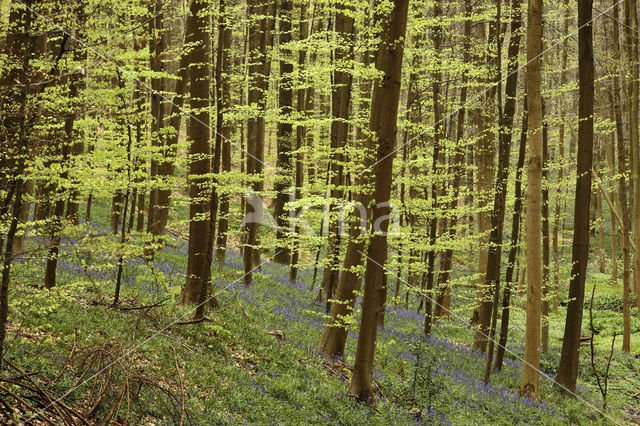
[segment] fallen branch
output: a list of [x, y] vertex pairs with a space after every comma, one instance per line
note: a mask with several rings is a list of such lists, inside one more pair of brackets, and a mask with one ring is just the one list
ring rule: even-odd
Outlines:
[[189, 321], [177, 322], [174, 324], [178, 325], [182, 325], [197, 324], [203, 322], [211, 322], [213, 321], [206, 317], [201, 317], [203, 318], [188, 320]]
[[129, 306], [131, 307], [117, 305], [111, 307], [118, 309], [122, 311], [145, 310], [148, 312], [150, 309], [161, 306], [170, 298], [166, 298], [150, 305], [136, 306]]

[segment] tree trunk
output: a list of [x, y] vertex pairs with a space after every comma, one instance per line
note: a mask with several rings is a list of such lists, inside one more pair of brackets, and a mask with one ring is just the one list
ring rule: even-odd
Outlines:
[[280, 16], [279, 38], [280, 54], [280, 75], [278, 91], [279, 121], [277, 127], [277, 174], [274, 189], [276, 196], [274, 214], [277, 224], [275, 253], [273, 258], [275, 262], [288, 265], [291, 258], [291, 251], [288, 244], [291, 210], [286, 211], [285, 207], [290, 199], [292, 179], [292, 145], [293, 125], [290, 120], [293, 109], [293, 91], [292, 87], [293, 79], [293, 65], [291, 56], [292, 28], [292, 0], [281, 0], [278, 8]]
[[365, 283], [361, 321], [354, 366], [349, 388], [349, 393], [362, 401], [374, 403], [374, 395], [371, 385], [377, 326], [377, 317], [381, 306], [380, 301], [385, 264], [387, 256], [387, 231], [389, 223], [389, 210], [388, 203], [390, 195], [395, 148], [396, 124], [402, 73], [402, 61], [409, 0], [393, 0], [394, 7], [390, 18], [382, 19], [382, 38], [376, 59], [376, 68], [384, 73], [381, 82], [375, 85], [372, 97], [370, 123], [370, 129], [377, 139], [377, 162], [375, 166], [374, 199], [376, 203], [373, 214], [372, 224], [380, 223], [380, 229], [373, 236], [367, 252], [367, 265], [365, 275]]
[[[432, 90], [433, 100], [434, 122], [434, 139], [433, 154], [431, 170], [434, 177], [438, 175], [438, 164], [443, 135], [442, 123], [441, 86], [442, 75], [441, 68], [441, 60], [439, 55], [441, 47], [443, 34], [440, 19], [442, 12], [441, 4], [440, 0], [436, 0], [434, 5], [433, 14], [436, 20], [435, 26], [432, 30], [432, 34], [434, 50], [434, 65]], [[429, 223], [429, 230], [428, 235], [430, 248], [427, 254], [427, 270], [425, 294], [421, 303], [425, 303], [425, 314], [423, 332], [424, 336], [429, 336], [431, 332], [433, 304], [432, 301], [434, 297], [433, 290], [433, 285], [435, 273], [435, 258], [436, 254], [435, 247], [438, 218], [434, 215], [427, 219]], [[431, 186], [432, 207], [435, 211], [438, 207], [438, 182], [435, 178]]]
[[[457, 113], [456, 145], [452, 167], [451, 167], [453, 195], [448, 207], [453, 212], [457, 209], [459, 200], [460, 182], [464, 171], [463, 168], [465, 157], [465, 152], [462, 144], [464, 136], [464, 132], [466, 116], [466, 107], [468, 88], [467, 86], [469, 78], [468, 73], [464, 72], [462, 78], [459, 101], [460, 107]], [[441, 258], [440, 270], [438, 280], [438, 292], [434, 312], [434, 317], [449, 316], [449, 307], [446, 301], [448, 292], [450, 291], [450, 283], [453, 255], [453, 249], [447, 249]], [[471, 60], [471, 54], [470, 50], [471, 42], [471, 20], [472, 6], [470, 0], [465, 0], [464, 4], [465, 14], [463, 48], [463, 62], [468, 64]], [[455, 240], [456, 234], [456, 227], [453, 222], [449, 227], [448, 231], [451, 241]]]
[[328, 300], [333, 298], [340, 274], [339, 267], [339, 259], [341, 243], [340, 232], [337, 215], [340, 209], [340, 203], [344, 197], [343, 183], [344, 179], [342, 161], [343, 161], [342, 148], [345, 146], [349, 128], [349, 113], [352, 83], [353, 78], [350, 69], [343, 69], [344, 65], [353, 60], [354, 50], [354, 20], [348, 7], [341, 5], [335, 15], [335, 31], [340, 41], [340, 47], [336, 48], [334, 54], [334, 67], [331, 97], [332, 113], [331, 132], [330, 185], [330, 199], [328, 221], [328, 234], [327, 253], [328, 261], [323, 272], [322, 285], [322, 301], [326, 303], [327, 313], [331, 307]]
[[[495, 88], [490, 88], [485, 98], [481, 108], [474, 113], [479, 138], [473, 154], [477, 169], [475, 180], [471, 177], [471, 181], [475, 183], [475, 188], [468, 190], [475, 195], [473, 197], [479, 206], [487, 205], [493, 192], [492, 182], [494, 177], [494, 136], [492, 132], [489, 117], [494, 108], [494, 97], [496, 92]], [[486, 275], [488, 260], [488, 254], [489, 234], [491, 230], [491, 213], [485, 210], [477, 213], [477, 234], [481, 236], [478, 243], [478, 267], [479, 277], [476, 292], [476, 304], [471, 321], [472, 325], [481, 324], [488, 324], [489, 318], [488, 311], [484, 309], [484, 318], [480, 318], [483, 311], [481, 307], [484, 302], [490, 300], [490, 292], [486, 287]], [[486, 347], [486, 339], [474, 339], [473, 349], [484, 352]], [[478, 23], [477, 30], [480, 43], [485, 43], [485, 23]], [[487, 62], [486, 55], [477, 59], [483, 63]]]
[[640, 231], [640, 186], [640, 144], [638, 124], [639, 102], [639, 60], [638, 45], [634, 31], [637, 35], [638, 27], [636, 0], [625, 0], [624, 30], [625, 38], [625, 45], [630, 68], [630, 78], [628, 79], [627, 98], [630, 105], [628, 118], [629, 122], [631, 154], [631, 169], [633, 212], [633, 238], [635, 245], [638, 249], [634, 251], [634, 287], [636, 295], [636, 301], [638, 308], [638, 313], [640, 317]]
[[243, 255], [244, 274], [243, 281], [246, 286], [251, 284], [254, 270], [259, 264], [258, 232], [262, 214], [262, 202], [260, 194], [264, 186], [263, 177], [265, 130], [265, 120], [264, 113], [266, 106], [266, 94], [268, 87], [268, 80], [270, 69], [270, 60], [267, 56], [267, 47], [272, 44], [273, 32], [270, 28], [269, 17], [270, 3], [258, 0], [251, 0], [247, 2], [248, 14], [250, 20], [248, 37], [249, 79], [248, 104], [257, 109], [256, 116], [248, 120], [247, 133], [247, 140], [246, 173], [255, 179], [252, 185], [252, 189], [246, 200], [246, 242], [244, 246]]
[[578, 0], [579, 52], [579, 113], [577, 175], [574, 215], [574, 233], [572, 251], [572, 264], [569, 297], [561, 355], [556, 382], [574, 392], [577, 378], [585, 283], [589, 244], [589, 217], [591, 190], [591, 175], [593, 147], [594, 66], [593, 61], [592, 28], [591, 23], [592, 11], [592, 0]]
[[[221, 51], [217, 54], [221, 62], [218, 66], [220, 69], [220, 81], [217, 81], [218, 87], [216, 92], [217, 112], [216, 131], [221, 139], [221, 172], [223, 176], [231, 171], [231, 145], [230, 141], [232, 128], [228, 118], [224, 118], [227, 110], [231, 105], [231, 97], [229, 76], [231, 71], [231, 54], [232, 30], [225, 22], [220, 21], [219, 37], [221, 41], [218, 45]], [[216, 243], [215, 260], [220, 263], [224, 262], [226, 255], [227, 236], [229, 225], [229, 219], [230, 195], [221, 190], [219, 197], [218, 233]]]
[[[307, 130], [306, 126], [298, 124], [296, 127], [296, 149], [297, 153], [295, 159], [295, 189], [294, 200], [299, 200], [302, 195], [302, 188], [304, 184], [304, 154], [302, 150], [306, 137]], [[290, 263], [289, 281], [293, 283], [297, 282], [300, 247], [299, 239], [300, 235], [300, 225], [297, 221], [294, 226], [294, 238]], [[311, 18], [312, 23], [308, 26], [306, 14], [306, 4], [301, 2], [300, 9], [299, 41], [305, 40], [311, 35], [309, 29], [313, 30], [313, 14]], [[297, 98], [297, 111], [302, 117], [306, 117], [306, 109], [307, 97], [311, 94], [310, 89], [300, 88], [296, 92]], [[300, 71], [304, 72], [306, 53], [306, 49], [301, 49], [298, 54], [298, 66]], [[296, 214], [300, 213], [302, 207], [296, 208]]]
[[192, 18], [188, 20], [186, 43], [195, 45], [190, 53], [190, 104], [192, 113], [187, 128], [187, 138], [189, 142], [189, 168], [188, 175], [190, 203], [189, 215], [190, 219], [189, 228], [188, 261], [186, 282], [182, 295], [182, 303], [198, 303], [201, 290], [206, 283], [206, 257], [209, 229], [209, 191], [206, 174], [210, 173], [210, 157], [209, 106], [209, 66], [210, 60], [209, 19], [206, 13], [207, 3], [203, 0], [193, 0], [189, 6]]
[[[13, 65], [5, 73], [1, 83], [3, 87], [11, 87], [0, 100], [3, 113], [0, 129], [0, 142], [5, 146], [15, 149], [15, 157], [6, 159], [5, 163], [12, 166], [13, 172], [10, 179], [2, 178], [3, 182], [7, 187], [7, 194], [0, 213], [4, 219], [6, 213], [12, 208], [11, 220], [7, 231], [0, 285], [0, 364], [2, 360], [9, 306], [9, 285], [11, 268], [13, 257], [13, 245], [22, 206], [23, 182], [21, 175], [24, 171], [27, 142], [27, 85], [14, 85], [15, 81], [28, 82], [30, 61], [34, 48], [33, 37], [31, 33], [31, 0], [22, 3], [12, 2], [10, 7], [9, 28], [4, 47], [4, 52]], [[0, 240], [0, 252], [4, 249]]]
[[[628, 154], [625, 145], [621, 101], [621, 90], [619, 78], [619, 70], [613, 73], [613, 89], [610, 95], [610, 103], [613, 110], [611, 115], [616, 124], [616, 132], [618, 167], [619, 203], [621, 207], [622, 219], [620, 224], [622, 237], [621, 242], [623, 258], [623, 338], [622, 351], [628, 353], [630, 349], [630, 305], [631, 281], [631, 255], [630, 250], [632, 225], [627, 196], [628, 192], [626, 176], [629, 172], [626, 161]], [[613, 59], [618, 64], [621, 57], [620, 52], [619, 25], [617, 21], [612, 20], [612, 31]], [[619, 14], [619, 7], [615, 4], [612, 15], [617, 18]]]
[[[505, 277], [505, 287], [503, 293], [501, 323], [499, 342], [496, 355], [495, 366], [495, 371], [501, 371], [507, 342], [509, 326], [510, 311], [511, 311], [510, 301], [517, 257], [521, 232], [521, 220], [523, 205], [522, 182], [522, 177], [526, 153], [526, 147], [528, 127], [527, 112], [527, 97], [525, 93], [523, 105], [522, 123], [518, 156], [516, 170], [514, 194], [515, 198], [511, 233], [512, 239], [508, 257], [508, 262]], [[522, 20], [521, 15], [521, 8], [518, 8], [519, 14], [520, 21]]]
[[[549, 318], [550, 305], [549, 300], [550, 254], [549, 223], [549, 193], [548, 184], [549, 180], [548, 165], [548, 126], [545, 120], [543, 124], [543, 166], [542, 175], [543, 181], [542, 204], [542, 301], [541, 312], [542, 316], [541, 333], [541, 351], [546, 352], [549, 348]], [[542, 105], [542, 109], [543, 117], [546, 117], [546, 106], [543, 98]]]
[[[349, 237], [343, 264], [343, 270], [340, 275], [334, 298], [339, 303], [331, 303], [330, 318], [323, 331], [317, 350], [329, 358], [343, 356], [348, 332], [346, 323], [344, 319], [353, 312], [357, 292], [360, 291], [364, 256], [364, 251], [369, 241], [370, 236], [367, 232], [371, 210], [367, 208], [372, 202], [372, 193], [365, 188], [357, 196], [354, 208], [349, 217]], [[375, 147], [372, 139], [363, 135], [362, 129], [358, 128], [356, 138], [357, 148], [363, 152], [362, 167], [363, 172], [356, 177], [356, 186], [363, 187], [369, 182], [373, 181], [372, 171], [375, 160], [373, 151]], [[364, 78], [359, 87], [361, 98], [360, 108], [365, 110], [371, 91], [370, 80]], [[365, 50], [363, 62], [366, 67], [370, 62], [370, 52]]]
[[528, 4], [527, 41], [527, 59], [526, 82], [528, 105], [529, 158], [527, 168], [528, 177], [527, 196], [527, 270], [528, 278], [526, 322], [526, 336], [523, 368], [521, 377], [520, 388], [521, 393], [533, 398], [537, 398], [539, 389], [540, 343], [541, 293], [542, 288], [541, 239], [541, 207], [543, 146], [542, 139], [541, 75], [542, 13], [542, 0], [530, 0]]
[[[64, 225], [64, 215], [67, 198], [66, 191], [57, 183], [53, 185], [56, 195], [51, 226], [51, 234], [44, 276], [44, 287], [49, 289], [54, 287], [56, 283], [57, 263], [59, 252], [60, 241]], [[71, 147], [74, 141], [74, 131], [75, 111], [73, 111], [64, 119], [64, 135], [61, 137], [59, 149], [61, 154], [60, 169], [62, 170], [59, 176], [60, 180], [64, 182], [68, 180], [69, 159], [71, 152]], [[77, 77], [74, 75], [73, 79], [62, 78], [62, 84], [69, 82], [69, 102], [74, 106], [77, 96], [77, 87], [76, 83]], [[67, 37], [64, 37], [60, 44], [57, 60], [59, 61], [66, 50]], [[57, 61], [53, 68], [57, 68]], [[40, 90], [44, 91], [44, 87]]]
[[[520, 49], [522, 19], [520, 0], [512, 0], [512, 6], [513, 16], [510, 29], [511, 33], [508, 51], [508, 62], [505, 92], [504, 109], [501, 105], [501, 84], [498, 82], [499, 128], [498, 138], [499, 142], [499, 153], [498, 172], [496, 178], [496, 194], [494, 200], [493, 222], [491, 238], [493, 243], [488, 258], [486, 279], [489, 286], [493, 286], [493, 299], [491, 303], [491, 328], [489, 334], [489, 347], [484, 378], [488, 382], [491, 372], [498, 313], [498, 306], [500, 291], [500, 268], [507, 189], [509, 170], [509, 163], [513, 133], [513, 125], [516, 107], [516, 101], [518, 74], [518, 57]], [[500, 37], [497, 37], [496, 49], [497, 61], [497, 73], [496, 78], [499, 82], [501, 78], [501, 48]], [[514, 214], [515, 233], [512, 228], [512, 250], [517, 248], [520, 217]], [[500, 27], [501, 13], [500, 0], [498, 0], [496, 27]], [[515, 263], [515, 254], [510, 252], [508, 268], [513, 272], [512, 260]], [[520, 169], [516, 171], [516, 179], [521, 178], [521, 172], [522, 164], [518, 163]], [[507, 276], [505, 294], [512, 278]], [[521, 194], [516, 194], [516, 204], [518, 204]], [[516, 190], [520, 189], [518, 186], [520, 182], [516, 180]], [[519, 151], [523, 151], [523, 140]]]
[[[566, 201], [558, 197], [556, 201], [554, 216], [553, 239], [552, 243], [554, 259], [554, 281], [553, 302], [552, 309], [554, 313], [558, 311], [559, 301], [560, 271], [560, 244], [564, 239], [564, 219], [561, 220], [561, 206], [563, 211], [566, 206]], [[565, 108], [562, 95], [559, 100], [560, 122], [558, 128], [558, 152], [561, 159], [565, 159]], [[561, 57], [560, 87], [564, 87], [567, 81], [568, 45], [568, 39], [564, 39]], [[570, 9], [568, 6], [568, 0], [564, 0], [565, 12], [563, 30], [564, 34], [569, 33]], [[564, 175], [564, 167], [560, 166], [558, 172], [558, 182], [562, 182]]]
[[[152, 153], [150, 171], [152, 186], [149, 197], [147, 232], [154, 236], [161, 235], [164, 231], [168, 209], [167, 202], [161, 203], [159, 191], [164, 191], [162, 198], [166, 195], [166, 190], [162, 189], [164, 178], [161, 174], [161, 170], [166, 171], [165, 161], [172, 161], [170, 152], [165, 151], [165, 136], [163, 132], [165, 125], [165, 106], [164, 93], [167, 85], [164, 77], [156, 75], [151, 78], [151, 137]], [[165, 14], [160, 12], [164, 6], [162, 0], [157, 0], [149, 5], [150, 12], [155, 18], [149, 23], [150, 31], [149, 49], [150, 53], [150, 67], [152, 71], [159, 74], [165, 72], [166, 53], [168, 48], [167, 43], [167, 31], [164, 27]], [[147, 250], [147, 255], [152, 257], [153, 251]]]

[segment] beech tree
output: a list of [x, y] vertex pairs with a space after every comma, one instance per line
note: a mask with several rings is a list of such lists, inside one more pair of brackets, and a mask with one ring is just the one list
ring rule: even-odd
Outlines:
[[[331, 410], [315, 410], [339, 385], [360, 402], [373, 405], [379, 393], [389, 402], [367, 413], [369, 423], [393, 422], [466, 423], [472, 410], [481, 424], [517, 421], [523, 412], [531, 423], [544, 423], [552, 415], [581, 424], [598, 418], [594, 406], [609, 404], [601, 413], [613, 422], [630, 422], [638, 332], [640, 216], [640, 150], [638, 146], [638, 14], [636, 0], [597, 5], [590, 0], [528, 0], [496, 1], [388, 0], [259, 0], [47, 1], [0, 0], [0, 113], [0, 359], [0, 422], [52, 423], [219, 422], [227, 417], [250, 422], [356, 422], [363, 410], [333, 394]], [[264, 401], [290, 399], [289, 391], [307, 402], [265, 412]], [[554, 385], [581, 397], [570, 405], [554, 394]], [[253, 412], [237, 401], [237, 396], [256, 402]], [[584, 308], [590, 309], [590, 324], [582, 324]], [[197, 354], [199, 362], [185, 362], [186, 354]], [[199, 398], [209, 387], [216, 398]], [[585, 308], [585, 290], [595, 295]], [[589, 251], [591, 233], [599, 243]], [[559, 364], [548, 362], [560, 350]], [[587, 339], [591, 351], [579, 350]]]
[[187, 137], [190, 143], [189, 148], [189, 182], [190, 186], [189, 195], [191, 199], [189, 213], [190, 218], [189, 227], [189, 245], [188, 262], [186, 282], [182, 296], [182, 302], [187, 303], [194, 303], [199, 300], [201, 292], [206, 291], [206, 256], [208, 240], [210, 207], [209, 200], [210, 189], [207, 182], [207, 175], [211, 167], [210, 158], [209, 97], [210, 74], [209, 67], [210, 44], [208, 28], [210, 19], [206, 13], [206, 0], [197, 0], [190, 3], [190, 12], [193, 18], [187, 21], [191, 24], [187, 28], [186, 42], [195, 44], [190, 54], [190, 100], [192, 112], [187, 125]]
[[543, 152], [542, 127], [541, 71], [542, 36], [542, 0], [530, 0], [528, 4], [528, 14], [526, 43], [527, 55], [526, 81], [527, 99], [529, 157], [527, 167], [528, 184], [526, 192], [527, 252], [526, 258], [527, 274], [526, 340], [520, 387], [521, 393], [534, 398], [538, 398], [539, 384], [541, 305], [542, 277], [541, 233], [542, 173]]
[[371, 385], [378, 317], [385, 305], [380, 300], [380, 296], [387, 254], [387, 234], [389, 223], [388, 217], [389, 209], [387, 202], [390, 196], [393, 161], [395, 153], [396, 123], [401, 82], [403, 52], [409, 0], [395, 0], [390, 14], [382, 19], [382, 37], [376, 57], [376, 69], [382, 73], [381, 81], [374, 85], [371, 104], [370, 129], [376, 145], [377, 151], [374, 173], [375, 178], [373, 198], [376, 204], [373, 212], [372, 223], [374, 227], [379, 223], [380, 229], [370, 229], [373, 234], [367, 253], [362, 317], [353, 374], [349, 386], [349, 393], [356, 396], [359, 400], [373, 403], [374, 397]]

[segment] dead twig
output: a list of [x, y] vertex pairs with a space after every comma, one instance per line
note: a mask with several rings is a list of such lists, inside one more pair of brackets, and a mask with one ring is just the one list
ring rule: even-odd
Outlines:
[[123, 306], [119, 305], [113, 306], [111, 307], [122, 311], [146, 310], [147, 313], [150, 309], [161, 306], [170, 298], [166, 298], [154, 303], [149, 305], [137, 306]]
[[185, 404], [185, 397], [184, 382], [179, 365], [178, 359], [177, 357], [177, 353], [174, 346], [171, 346], [173, 351], [175, 368], [176, 368], [176, 373], [178, 377], [179, 381], [179, 388], [181, 396], [181, 410], [179, 424], [181, 426], [184, 424]]
[[203, 322], [212, 322], [212, 320], [206, 317], [201, 317], [203, 318], [188, 320], [189, 321], [177, 322], [174, 324], [178, 325], [182, 325], [197, 324]]

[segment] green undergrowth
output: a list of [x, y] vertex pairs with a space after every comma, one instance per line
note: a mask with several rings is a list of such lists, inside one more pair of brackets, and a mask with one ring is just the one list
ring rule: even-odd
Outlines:
[[[267, 262], [251, 287], [244, 288], [239, 254], [229, 251], [226, 264], [214, 267], [214, 292], [221, 307], [207, 312], [207, 322], [182, 324], [192, 319], [193, 308], [178, 304], [186, 263], [186, 244], [176, 237], [151, 263], [134, 258], [126, 262], [122, 298], [118, 307], [111, 307], [114, 283], [115, 262], [105, 253], [79, 251], [70, 236], [61, 255], [58, 286], [52, 290], [41, 289], [42, 259], [27, 258], [16, 263], [12, 280], [9, 330], [6, 346], [6, 358], [32, 374], [52, 396], [83, 413], [92, 423], [113, 422], [140, 424], [262, 424], [476, 424], [609, 424], [631, 422], [628, 412], [637, 407], [640, 386], [639, 329], [634, 318], [631, 355], [620, 353], [621, 336], [617, 336], [609, 380], [608, 411], [602, 415], [602, 400], [591, 368], [588, 346], [582, 346], [578, 389], [574, 397], [552, 386], [559, 359], [565, 307], [550, 315], [550, 350], [542, 354], [541, 401], [522, 400], [517, 394], [524, 338], [524, 313], [517, 303], [513, 311], [505, 367], [485, 385], [482, 379], [486, 357], [469, 349], [474, 333], [465, 323], [471, 314], [466, 306], [454, 306], [452, 317], [437, 323], [429, 340], [422, 337], [423, 315], [390, 299], [383, 328], [379, 330], [374, 375], [377, 407], [362, 405], [346, 394], [355, 352], [357, 321], [350, 331], [344, 360], [325, 360], [315, 352], [325, 318], [322, 306], [314, 301], [317, 289], [311, 290], [313, 270], [302, 270], [297, 284], [288, 283], [288, 268]], [[597, 305], [594, 311], [596, 367], [602, 374], [620, 315], [613, 303]], [[597, 282], [597, 299], [616, 294], [614, 286]], [[28, 247], [38, 247], [38, 238], [29, 240]], [[24, 421], [36, 413], [25, 413], [18, 421]], [[588, 333], [588, 310], [583, 334]]]

